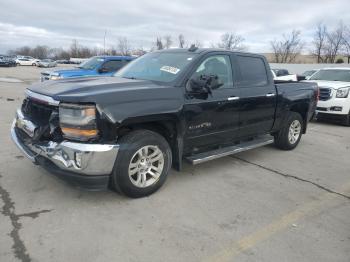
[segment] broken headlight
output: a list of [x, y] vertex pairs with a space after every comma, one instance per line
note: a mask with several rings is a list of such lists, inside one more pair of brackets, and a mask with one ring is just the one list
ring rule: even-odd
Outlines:
[[59, 105], [59, 117], [60, 127], [65, 138], [83, 141], [86, 141], [91, 139], [97, 137], [98, 133], [96, 122], [96, 109], [94, 105], [86, 105], [66, 104], [64, 103]]

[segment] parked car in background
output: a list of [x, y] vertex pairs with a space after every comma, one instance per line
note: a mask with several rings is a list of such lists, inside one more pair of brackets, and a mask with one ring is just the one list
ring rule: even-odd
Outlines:
[[0, 55], [0, 66], [10, 67], [17, 66], [16, 62], [12, 57], [4, 55]]
[[311, 69], [313, 70], [308, 70], [302, 73], [301, 76], [305, 77], [305, 80], [308, 80], [314, 73], [318, 71], [318, 69]]
[[[207, 161], [273, 143], [280, 149], [291, 150], [297, 146], [302, 136], [306, 132], [308, 123], [315, 110], [318, 97], [318, 88], [316, 83], [290, 82], [274, 83], [266, 58], [260, 55], [228, 51], [220, 49], [200, 49], [192, 47], [188, 49], [169, 49], [146, 54], [125, 66], [112, 77], [53, 81], [36, 84], [28, 87], [22, 106], [18, 110], [11, 129], [12, 139], [28, 158], [55, 173], [61, 178], [91, 189], [100, 189], [108, 186], [130, 197], [142, 197], [152, 194], [163, 185], [172, 166], [180, 170], [185, 159], [194, 165]], [[87, 64], [95, 64], [101, 57], [90, 60]]]
[[69, 61], [70, 64], [74, 64], [78, 65], [82, 63], [87, 61], [89, 59], [85, 58], [72, 58], [72, 56], [69, 60]]
[[47, 68], [52, 67], [56, 67], [57, 65], [56, 61], [55, 61], [51, 59], [44, 59], [39, 62], [38, 63], [38, 67], [45, 67]]
[[16, 60], [16, 64], [18, 65], [25, 66], [37, 66], [40, 61], [39, 59], [36, 59], [32, 57], [28, 56], [18, 56]]
[[273, 78], [274, 80], [287, 81], [298, 81], [298, 78], [296, 74], [291, 74], [285, 69], [271, 69], [271, 74], [272, 72]]
[[307, 82], [316, 82], [320, 88], [319, 101], [317, 105], [316, 116], [317, 120], [327, 120], [336, 121], [341, 123], [347, 126], [350, 126], [350, 97], [349, 93], [350, 85], [350, 68], [326, 68], [318, 71], [311, 76]]
[[41, 75], [41, 81], [50, 80], [55, 80], [67, 78], [78, 77], [101, 76], [110, 76], [113, 74], [129, 62], [134, 59], [134, 57], [126, 56], [97, 56], [91, 58], [85, 62], [76, 67], [78, 68], [53, 71], [49, 72], [50, 71], [42, 72]]
[[71, 64], [69, 60], [65, 59], [61, 59], [63, 60], [56, 60], [57, 64]]

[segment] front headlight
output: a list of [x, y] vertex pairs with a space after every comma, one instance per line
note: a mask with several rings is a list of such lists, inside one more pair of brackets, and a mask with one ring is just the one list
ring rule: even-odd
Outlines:
[[51, 74], [50, 79], [51, 80], [57, 80], [62, 78], [63, 77], [58, 74]]
[[96, 109], [94, 105], [86, 105], [64, 104], [60, 104], [59, 109], [59, 114], [60, 126], [64, 137], [82, 141], [86, 141], [91, 139], [97, 137], [98, 133], [96, 122]]
[[346, 87], [342, 88], [339, 88], [336, 93], [336, 97], [339, 98], [347, 98], [348, 96], [350, 87]]

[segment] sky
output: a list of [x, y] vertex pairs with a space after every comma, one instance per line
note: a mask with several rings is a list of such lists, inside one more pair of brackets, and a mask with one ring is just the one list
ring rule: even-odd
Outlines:
[[[152, 47], [157, 36], [172, 35], [174, 41], [180, 33], [184, 35], [187, 43], [200, 41], [204, 47], [208, 47], [220, 40], [220, 36], [227, 32], [234, 32], [243, 36], [245, 40], [245, 44], [250, 52], [270, 52], [270, 41], [279, 38], [295, 29], [301, 31], [303, 39], [306, 43], [306, 49], [310, 48], [309, 44], [312, 40], [312, 36], [317, 24], [323, 22], [331, 28], [337, 25], [340, 19], [346, 24], [350, 26], [349, 0], [250, 0], [217, 0], [213, 1], [195, 0], [166, 1], [162, 0], [94, 0], [0, 0], [0, 53], [4, 53], [8, 50], [23, 46], [47, 45], [51, 47], [59, 47], [68, 48], [75, 38], [80, 45], [102, 48], [105, 31], [106, 31], [106, 47], [116, 46], [118, 37], [126, 37], [129, 41], [133, 48], [141, 48], [148, 49]], [[178, 45], [175, 40], [173, 46]]]

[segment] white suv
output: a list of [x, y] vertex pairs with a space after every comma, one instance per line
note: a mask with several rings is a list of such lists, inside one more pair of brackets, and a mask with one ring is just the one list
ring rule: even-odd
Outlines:
[[316, 82], [318, 85], [320, 90], [319, 101], [317, 105], [317, 119], [324, 119], [335, 120], [344, 124], [350, 127], [350, 96], [349, 92], [350, 86], [350, 68], [325, 68], [320, 70], [311, 76], [308, 81], [311, 82]]

